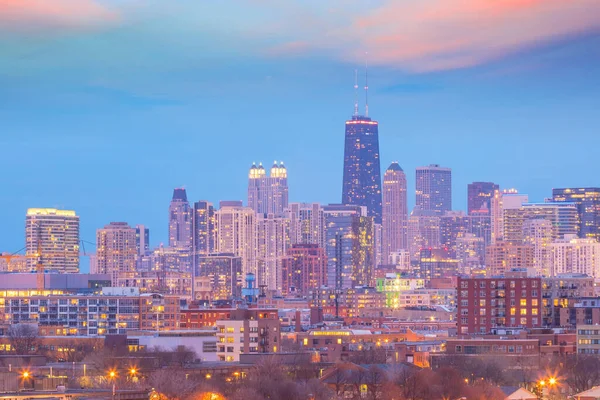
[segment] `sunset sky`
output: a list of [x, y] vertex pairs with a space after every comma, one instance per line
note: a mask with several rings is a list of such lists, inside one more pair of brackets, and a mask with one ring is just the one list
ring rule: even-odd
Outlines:
[[167, 211], [173, 187], [186, 186], [189, 200], [246, 199], [247, 170], [253, 162], [283, 160], [288, 169], [291, 201], [340, 202], [345, 120], [352, 114], [354, 71], [358, 67], [362, 87], [365, 59], [369, 64], [369, 114], [379, 122], [382, 169], [397, 160], [408, 175], [410, 205], [414, 203], [414, 168], [433, 163], [452, 168], [455, 209], [466, 209], [466, 183], [479, 180], [494, 181], [502, 187], [516, 187], [536, 202], [550, 196], [553, 186], [600, 186], [600, 169], [597, 164], [600, 142], [600, 0], [342, 0], [143, 1], [139, 0], [0, 0], [0, 145], [2, 149], [0, 251], [15, 251], [24, 246], [24, 218], [27, 207], [56, 207], [76, 210], [81, 217], [81, 239], [94, 242], [96, 229], [114, 220], [149, 226], [153, 245], [167, 241]]

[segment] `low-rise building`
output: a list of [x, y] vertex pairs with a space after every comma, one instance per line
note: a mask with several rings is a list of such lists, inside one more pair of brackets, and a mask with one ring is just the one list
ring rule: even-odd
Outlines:
[[258, 318], [249, 318], [221, 320], [217, 321], [217, 360], [228, 362], [240, 362], [240, 354], [265, 353], [275, 353], [281, 350], [281, 341], [280, 322], [278, 318], [270, 318], [267, 314], [260, 318], [260, 313]]
[[600, 354], [600, 325], [577, 325], [577, 354]]

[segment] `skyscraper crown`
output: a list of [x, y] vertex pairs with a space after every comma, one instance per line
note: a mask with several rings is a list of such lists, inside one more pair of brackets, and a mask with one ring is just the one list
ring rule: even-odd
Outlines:
[[172, 200], [174, 201], [178, 200], [177, 201], [187, 202], [187, 196], [185, 188], [175, 188], [173, 192], [173, 195]]

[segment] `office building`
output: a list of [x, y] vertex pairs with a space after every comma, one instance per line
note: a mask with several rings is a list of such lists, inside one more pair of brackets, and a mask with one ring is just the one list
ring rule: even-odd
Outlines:
[[215, 248], [215, 238], [216, 234], [215, 227], [215, 212], [212, 203], [205, 201], [199, 201], [194, 203], [193, 209], [192, 228], [192, 236], [193, 240], [192, 245], [192, 260], [195, 269], [198, 265], [199, 258], [205, 256], [214, 252]]
[[221, 201], [219, 210], [215, 212], [216, 232], [216, 252], [221, 253], [230, 253], [242, 258], [242, 273], [245, 275], [249, 273], [257, 274], [257, 248], [258, 246], [256, 214], [251, 208], [243, 206], [241, 201]]
[[456, 239], [456, 249], [455, 254], [458, 261], [458, 266], [459, 272], [469, 275], [472, 269], [479, 269], [484, 265], [485, 257], [485, 247], [484, 239], [469, 233]]
[[505, 210], [518, 209], [522, 207], [522, 204], [528, 202], [528, 195], [524, 194], [519, 194], [516, 189], [505, 189], [501, 191], [497, 189], [494, 193], [494, 196], [491, 200], [491, 244], [504, 240], [504, 216]]
[[283, 259], [282, 284], [282, 295], [294, 295], [300, 297], [307, 296], [310, 290], [316, 289], [327, 285], [327, 257], [324, 249], [319, 247], [315, 244], [297, 244], [287, 249], [286, 257]]
[[143, 256], [148, 254], [150, 250], [149, 240], [150, 236], [149, 229], [143, 225], [136, 225], [135, 229], [136, 231], [136, 248], [138, 256]]
[[192, 246], [192, 212], [187, 197], [186, 190], [183, 188], [176, 188], [173, 192], [173, 196], [169, 208], [169, 247], [176, 248], [183, 248], [191, 250]]
[[487, 211], [488, 215], [491, 213], [491, 200], [494, 196], [495, 191], [499, 189], [499, 185], [491, 182], [474, 182], [468, 185], [467, 193], [468, 199], [468, 214], [479, 213]]
[[25, 229], [27, 270], [35, 270], [39, 260], [44, 270], [51, 270], [63, 273], [79, 273], [79, 247], [80, 243], [79, 230], [79, 218], [74, 211], [48, 208], [31, 208], [27, 210]]
[[577, 234], [578, 226], [578, 215], [575, 203], [556, 203], [550, 202], [546, 203], [525, 203], [519, 208], [504, 209], [504, 231], [503, 236], [505, 241], [516, 243], [524, 241], [523, 230], [525, 222], [532, 219], [545, 219], [549, 221], [552, 227], [552, 237], [554, 240], [563, 238], [566, 235]]
[[440, 248], [440, 217], [435, 211], [424, 211], [415, 207], [408, 220], [408, 249], [411, 255], [411, 260], [416, 261], [419, 259], [420, 250], [426, 248]]
[[360, 117], [356, 106], [355, 112], [351, 120], [345, 122], [345, 138], [342, 197], [342, 204], [347, 205], [367, 207], [367, 216], [373, 217], [376, 223], [382, 223], [382, 201], [381, 178], [379, 144], [378, 135], [378, 122], [373, 120], [366, 115]]
[[273, 214], [277, 216], [281, 216], [283, 212], [288, 206], [288, 193], [287, 170], [282, 161], [278, 165], [276, 160], [270, 171], [270, 175], [268, 177], [264, 168], [261, 162], [257, 167], [254, 163], [250, 169], [248, 179], [248, 206], [258, 214]]
[[390, 253], [408, 248], [407, 237], [408, 222], [407, 199], [407, 188], [406, 177], [402, 169], [397, 162], [393, 162], [385, 172], [383, 180], [383, 199], [382, 222], [382, 257], [383, 263], [387, 264]]
[[576, 204], [579, 222], [578, 229], [578, 235], [582, 238], [593, 238], [600, 241], [600, 188], [561, 188], [557, 189], [553, 189], [553, 202], [566, 202]]
[[421, 248], [419, 260], [419, 274], [421, 278], [427, 281], [433, 279], [446, 278], [458, 275], [459, 261], [453, 257], [451, 253], [445, 249], [433, 249], [427, 248], [422, 250]]
[[199, 255], [197, 261], [195, 268], [194, 279], [194, 299], [199, 300], [227, 300], [232, 298], [239, 298], [241, 295], [241, 290], [243, 283], [242, 262], [242, 258], [229, 253], [214, 253], [205, 255]]
[[126, 222], [112, 222], [103, 228], [97, 230], [96, 237], [96, 273], [111, 275], [113, 286], [117, 286], [119, 277], [133, 277], [136, 271], [137, 241], [136, 229], [131, 227]]
[[452, 211], [452, 189], [451, 168], [440, 167], [437, 163], [424, 167], [418, 167], [416, 170], [416, 206], [422, 210], [427, 211], [432, 211], [440, 215], [447, 211]]
[[492, 275], [501, 275], [514, 269], [521, 269], [532, 268], [533, 262], [533, 248], [531, 245], [515, 244], [508, 242], [496, 242], [495, 244], [491, 245], [486, 248], [486, 260], [485, 264], [489, 274]]
[[282, 287], [282, 265], [283, 259], [286, 255], [287, 248], [290, 247], [289, 234], [289, 220], [283, 217], [272, 214], [259, 214], [256, 219], [257, 235], [256, 261], [257, 267], [257, 277], [258, 285], [263, 287], [267, 290], [277, 293], [281, 293]]
[[458, 278], [457, 321], [458, 335], [489, 334], [493, 328], [541, 328], [542, 316], [541, 308], [542, 300], [541, 278], [529, 278], [519, 274], [500, 277], [484, 278]]
[[325, 226], [323, 209], [319, 203], [290, 203], [284, 213], [290, 224], [290, 242], [292, 245], [297, 244], [315, 244], [322, 248], [325, 248]]
[[446, 211], [440, 218], [440, 247], [447, 248], [453, 256], [456, 252], [456, 242], [458, 237], [463, 237], [471, 231], [471, 218], [462, 211]]
[[563, 238], [555, 241], [549, 245], [550, 251], [550, 272], [552, 276], [565, 273], [573, 273], [584, 274], [596, 278], [600, 278], [600, 243], [592, 238], [585, 239], [579, 238], [575, 235], [567, 235]]

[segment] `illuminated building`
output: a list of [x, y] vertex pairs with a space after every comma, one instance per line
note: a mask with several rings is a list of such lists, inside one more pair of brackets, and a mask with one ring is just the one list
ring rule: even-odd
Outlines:
[[[48, 208], [31, 208], [27, 210], [25, 229], [26, 243], [27, 269], [34, 270], [40, 259], [44, 270], [52, 270], [64, 273], [79, 273], [79, 218], [74, 211]], [[38, 248], [41, 253], [38, 258]]]
[[539, 219], [534, 219], [526, 220], [523, 226], [523, 234], [524, 238], [523, 243], [532, 247], [533, 253], [532, 266], [538, 276], [550, 276], [551, 251], [550, 246], [552, 242], [553, 230], [551, 222], [546, 219], [541, 218]]
[[[592, 354], [597, 356], [600, 352], [600, 329], [598, 325], [594, 325], [590, 324], [586, 325], [582, 324], [577, 326], [577, 354]], [[593, 396], [597, 398], [598, 388], [593, 388], [595, 389], [594, 393], [597, 393]], [[586, 398], [582, 396], [577, 396], [577, 398]], [[592, 394], [588, 398], [593, 399]], [[585, 392], [581, 394], [585, 394]]]
[[192, 254], [193, 268], [197, 268], [199, 258], [214, 252], [215, 248], [215, 212], [212, 203], [205, 201], [199, 201], [194, 203], [193, 209], [192, 228]]
[[324, 205], [325, 231], [326, 246], [325, 248], [328, 264], [327, 272], [328, 276], [327, 282], [329, 286], [338, 289], [348, 288], [352, 286], [352, 277], [354, 266], [358, 264], [358, 228], [362, 212], [361, 207], [348, 205]]
[[11, 255], [11, 253], [4, 252], [6, 253], [2, 253], [3, 258], [0, 258], [0, 272], [29, 272], [27, 264], [27, 257], [20, 255]]
[[422, 210], [427, 211], [432, 211], [438, 214], [442, 214], [446, 211], [452, 211], [452, 189], [451, 168], [440, 167], [437, 163], [424, 167], [417, 167], [416, 172], [416, 206]]
[[150, 271], [163, 272], [171, 271], [178, 272], [191, 272], [192, 266], [191, 254], [189, 249], [165, 247], [161, 245], [159, 247], [153, 250], [149, 257], [147, 265]]
[[301, 297], [308, 295], [309, 290], [318, 288], [327, 285], [327, 257], [324, 250], [315, 244], [297, 244], [287, 249], [287, 256], [283, 259], [282, 284], [282, 295], [289, 295], [293, 294]]
[[526, 221], [532, 219], [546, 219], [551, 223], [552, 229], [552, 237], [554, 240], [562, 238], [566, 235], [576, 234], [578, 229], [578, 215], [575, 203], [549, 203], [526, 203], [518, 208], [505, 209], [503, 217], [504, 232], [503, 233], [504, 241], [515, 243], [523, 242], [524, 238], [523, 233], [523, 227]]
[[216, 252], [221, 253], [230, 253], [242, 258], [242, 273], [245, 275], [249, 273], [257, 274], [257, 227], [256, 214], [251, 208], [243, 206], [241, 201], [221, 201], [219, 210], [215, 212], [216, 232]]
[[389, 273], [383, 278], [378, 278], [376, 281], [376, 290], [385, 294], [386, 298], [386, 307], [397, 308], [399, 307], [399, 295], [404, 292], [416, 289], [420, 289], [425, 287], [425, 280], [420, 278], [414, 278], [404, 277], [399, 273]]
[[214, 253], [199, 256], [195, 269], [194, 280], [194, 299], [219, 300], [226, 300], [235, 297], [240, 297], [242, 284], [242, 258], [231, 254]]
[[342, 204], [347, 205], [367, 207], [367, 216], [374, 217], [376, 223], [381, 223], [382, 215], [382, 201], [380, 160], [378, 134], [378, 123], [367, 116], [359, 116], [355, 109], [355, 115], [345, 123], [345, 138], [342, 197]]
[[186, 249], [191, 250], [192, 244], [192, 212], [187, 197], [186, 190], [183, 188], [177, 188], [173, 190], [173, 195], [169, 210], [169, 247]]
[[285, 211], [286, 218], [290, 220], [290, 244], [315, 244], [322, 248], [325, 248], [325, 226], [323, 209], [319, 203], [290, 203]]
[[463, 335], [483, 334], [490, 333], [492, 329], [500, 327], [509, 328], [534, 328], [542, 326], [542, 286], [540, 278], [529, 278], [515, 274], [515, 276], [506, 276], [487, 278], [458, 278], [457, 314], [458, 334]]
[[460, 273], [469, 274], [471, 270], [479, 268], [484, 265], [485, 257], [485, 246], [484, 239], [469, 233], [464, 234], [466, 235], [456, 238], [456, 258], [459, 264], [458, 266]]
[[407, 236], [408, 221], [407, 200], [407, 188], [406, 177], [402, 169], [397, 162], [393, 162], [385, 172], [383, 180], [383, 200], [382, 223], [382, 264], [388, 264], [390, 253], [404, 249], [408, 249]]
[[275, 161], [268, 177], [261, 162], [258, 167], [254, 164], [250, 168], [248, 179], [248, 206], [258, 214], [273, 214], [277, 216], [281, 216], [283, 212], [288, 206], [288, 196], [287, 169], [282, 162], [278, 165]]
[[402, 250], [390, 253], [389, 261], [388, 261], [390, 265], [395, 265], [397, 270], [402, 271], [409, 271], [411, 268], [411, 256], [409, 250]]
[[446, 248], [452, 254], [456, 254], [456, 244], [457, 238], [464, 236], [471, 231], [470, 227], [471, 219], [462, 211], [446, 211], [440, 218], [440, 248]]
[[424, 211], [415, 207], [408, 220], [408, 249], [411, 256], [411, 260], [415, 261], [419, 259], [419, 253], [422, 248], [440, 248], [440, 216], [433, 211]]
[[138, 253], [136, 243], [136, 229], [131, 227], [126, 222], [112, 222], [102, 229], [98, 229], [96, 235], [96, 273], [109, 274], [115, 287], [120, 276], [131, 276], [135, 273], [136, 267], [136, 257]]
[[550, 271], [553, 276], [562, 273], [575, 273], [584, 274], [596, 278], [600, 278], [600, 243], [593, 239], [587, 239], [577, 238], [576, 235], [566, 235], [565, 238], [555, 241], [549, 245], [551, 253], [551, 260]]
[[497, 189], [494, 193], [494, 196], [491, 200], [491, 243], [504, 240], [504, 214], [505, 210], [516, 209], [520, 208], [522, 204], [528, 202], [528, 195], [524, 194], [518, 194], [517, 189], [506, 189], [501, 191]]
[[153, 271], [138, 271], [134, 274], [125, 275], [121, 274], [116, 282], [113, 286], [122, 287], [129, 287], [138, 288], [141, 293], [159, 293], [169, 295], [176, 295], [183, 299], [192, 300], [192, 279], [191, 272], [186, 271], [182, 272], [174, 270], [166, 270], [161, 272]]
[[531, 245], [515, 244], [508, 242], [497, 242], [487, 247], [486, 248], [486, 268], [491, 275], [501, 275], [513, 269], [531, 268], [533, 264], [533, 248]]
[[576, 204], [578, 212], [579, 223], [578, 230], [578, 235], [583, 238], [594, 238], [600, 241], [600, 188], [562, 188], [558, 189], [553, 189], [553, 202], [568, 202]]
[[447, 250], [443, 249], [421, 249], [420, 253], [419, 264], [420, 277], [428, 281], [432, 279], [443, 278], [457, 275], [459, 263], [457, 259], [453, 258]]
[[257, 279], [259, 286], [264, 286], [267, 290], [281, 293], [282, 288], [282, 265], [283, 259], [286, 255], [286, 251], [289, 246], [289, 220], [285, 218], [271, 214], [259, 214], [256, 219], [257, 245], [256, 249]]
[[495, 191], [499, 190], [499, 185], [491, 182], [474, 182], [469, 184], [468, 185], [467, 193], [468, 199], [468, 215], [481, 212], [482, 210], [489, 215], [491, 208], [491, 200], [494, 196]]
[[142, 225], [136, 225], [135, 229], [136, 231], [136, 243], [137, 255], [142, 256], [149, 254], [149, 229]]

